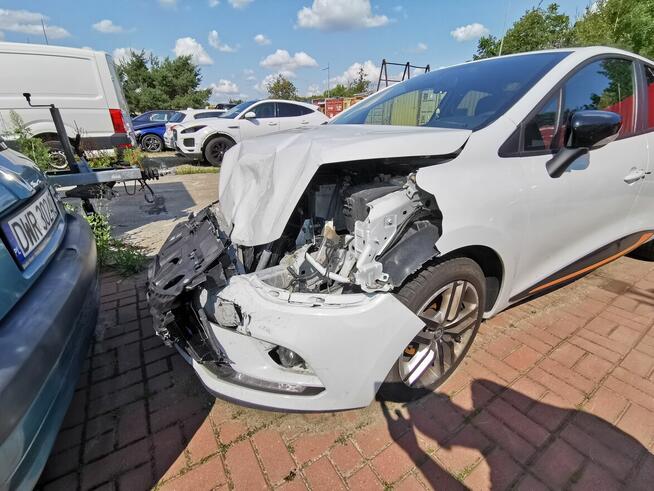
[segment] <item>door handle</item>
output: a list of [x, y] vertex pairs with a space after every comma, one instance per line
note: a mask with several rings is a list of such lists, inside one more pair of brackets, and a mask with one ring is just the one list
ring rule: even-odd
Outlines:
[[652, 173], [646, 171], [643, 169], [638, 169], [633, 167], [628, 174], [624, 178], [624, 182], [628, 184], [634, 183], [641, 179], [643, 179], [646, 175]]
[[302, 121], [301, 123], [302, 125], [306, 125], [310, 123], [309, 121]]
[[268, 126], [276, 126], [279, 124], [275, 122], [270, 122], [269, 121]]

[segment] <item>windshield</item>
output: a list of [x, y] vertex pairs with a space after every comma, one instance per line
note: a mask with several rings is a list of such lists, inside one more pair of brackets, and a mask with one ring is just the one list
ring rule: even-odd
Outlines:
[[152, 113], [151, 112], [147, 112], [131, 119], [134, 122], [149, 122]]
[[234, 119], [243, 111], [253, 104], [259, 101], [256, 100], [252, 100], [250, 101], [246, 101], [239, 104], [235, 106], [228, 111], [217, 117], [221, 118]]
[[547, 72], [570, 52], [551, 52], [497, 58], [445, 68], [413, 78], [376, 94], [361, 102], [350, 110], [334, 118], [329, 124], [365, 124], [460, 128], [477, 130], [491, 123], [510, 107]]

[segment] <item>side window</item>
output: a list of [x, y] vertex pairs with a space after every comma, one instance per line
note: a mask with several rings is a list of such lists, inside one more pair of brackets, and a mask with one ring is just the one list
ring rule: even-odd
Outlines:
[[314, 112], [315, 111], [307, 107], [302, 106], [298, 106], [300, 113], [300, 115], [305, 115], [310, 114]]
[[214, 111], [212, 112], [207, 112], [196, 114], [193, 119], [199, 119], [212, 118], [219, 117], [223, 112]]
[[654, 128], [654, 67], [646, 66], [646, 73], [647, 95], [648, 105], [647, 114], [648, 128]]
[[297, 117], [302, 115], [301, 111], [302, 107], [294, 104], [287, 103], [283, 103], [277, 102], [278, 117]]
[[557, 120], [560, 95], [561, 91], [557, 91], [556, 95], [547, 102], [544, 107], [527, 122], [524, 127], [524, 151], [530, 151], [549, 150], [557, 147], [555, 138], [558, 128], [558, 121]]
[[254, 107], [251, 111], [255, 112], [257, 119], [266, 118], [271, 118], [275, 117], [275, 110], [274, 103], [270, 102], [262, 103]]
[[571, 115], [576, 111], [590, 109], [611, 111], [622, 115], [622, 126], [620, 132], [620, 137], [633, 133], [634, 129], [635, 102], [634, 93], [634, 77], [633, 62], [628, 60], [614, 58], [616, 59], [606, 59], [591, 63], [579, 71], [568, 80], [564, 86], [563, 119], [564, 124], [568, 122]]
[[157, 122], [163, 122], [167, 121], [168, 117], [167, 119], [168, 114], [166, 113], [153, 113], [150, 118], [150, 121]]

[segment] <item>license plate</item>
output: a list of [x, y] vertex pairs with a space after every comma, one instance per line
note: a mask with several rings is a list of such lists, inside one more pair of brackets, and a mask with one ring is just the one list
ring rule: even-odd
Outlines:
[[24, 269], [35, 257], [51, 231], [59, 221], [59, 212], [51, 193], [46, 189], [28, 206], [7, 220], [2, 222], [2, 228], [5, 237], [12, 251], [20, 266]]

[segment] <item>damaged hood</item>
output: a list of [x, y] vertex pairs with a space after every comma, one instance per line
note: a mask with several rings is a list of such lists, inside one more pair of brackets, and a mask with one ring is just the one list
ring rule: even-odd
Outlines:
[[340, 125], [330, 124], [307, 129], [289, 131], [247, 140], [237, 145], [225, 155], [221, 168], [219, 198], [223, 215], [232, 227], [231, 239], [236, 243], [247, 246], [261, 245], [279, 238], [297, 202], [319, 167], [325, 164], [384, 158], [432, 156], [452, 154], [462, 147], [471, 134], [470, 130], [398, 126], [364, 125]]

